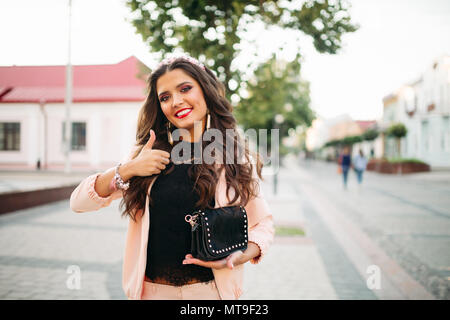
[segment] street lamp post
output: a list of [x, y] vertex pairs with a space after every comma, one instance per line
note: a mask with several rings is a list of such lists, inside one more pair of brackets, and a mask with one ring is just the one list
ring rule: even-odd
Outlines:
[[68, 59], [66, 67], [66, 85], [65, 108], [65, 112], [66, 116], [65, 123], [65, 140], [64, 144], [65, 162], [65, 173], [69, 173], [71, 170], [70, 158], [71, 140], [71, 131], [70, 110], [72, 102], [72, 85], [73, 79], [72, 75], [71, 54], [71, 14], [72, 0], [68, 0], [69, 7], [68, 32]]
[[[46, 101], [42, 98], [40, 101], [40, 110], [42, 114], [43, 122], [43, 130], [44, 132], [43, 137], [44, 135], [43, 142], [42, 146], [43, 148], [43, 152], [40, 148], [39, 156], [40, 162], [43, 168], [47, 170], [47, 157], [48, 159], [47, 153], [47, 149], [48, 131], [47, 118], [45, 108]], [[41, 139], [40, 141], [40, 146], [41, 144]], [[42, 160], [41, 158], [42, 155]]]
[[[271, 154], [272, 160], [272, 166], [274, 167], [275, 162], [278, 165], [276, 165], [273, 177], [273, 192], [275, 196], [277, 193], [278, 182], [279, 158], [279, 154]], [[281, 114], [277, 114], [274, 119], [274, 127], [275, 131], [280, 129], [280, 125], [284, 122], [284, 118]], [[277, 148], [277, 153], [279, 153], [279, 148]], [[276, 141], [277, 144], [280, 141]], [[273, 145], [271, 149], [273, 150]]]

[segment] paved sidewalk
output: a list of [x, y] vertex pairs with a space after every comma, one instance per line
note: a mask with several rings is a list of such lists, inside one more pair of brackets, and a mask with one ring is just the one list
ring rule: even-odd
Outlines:
[[[0, 299], [125, 299], [121, 286], [122, 261], [127, 221], [120, 218], [118, 205], [120, 201], [115, 201], [111, 206], [95, 212], [76, 214], [70, 210], [68, 201], [66, 200], [0, 216]], [[336, 295], [327, 276], [323, 262], [316, 247], [306, 231], [306, 237], [277, 237], [267, 256], [257, 265], [246, 264], [245, 292], [241, 299], [336, 299]], [[280, 181], [278, 196], [273, 196], [270, 177], [261, 185], [274, 215], [276, 225], [304, 226], [304, 220], [294, 189]], [[78, 291], [69, 289], [66, 282], [71, 277], [71, 266], [77, 266], [81, 272], [81, 287]]]
[[62, 172], [44, 171], [10, 171], [2, 170], [0, 173], [0, 193], [28, 191], [67, 186], [77, 184], [85, 177], [89, 175], [89, 173], [83, 173], [77, 172], [66, 174]]
[[275, 226], [288, 226], [301, 227], [305, 232], [307, 236], [299, 237], [275, 236], [275, 240], [266, 257], [258, 265], [247, 264], [245, 271], [245, 292], [241, 299], [259, 300], [263, 299], [298, 300], [310, 300], [315, 299], [332, 300], [337, 299], [335, 291], [331, 284], [318, 249], [310, 236], [310, 231], [307, 227], [304, 215], [296, 192], [291, 185], [286, 183], [283, 177], [290, 173], [282, 167], [278, 181], [277, 195], [273, 195], [273, 175], [264, 175], [265, 180], [262, 189], [274, 217]]
[[247, 267], [247, 279], [253, 280], [246, 283], [249, 288], [253, 282], [262, 284], [258, 291], [249, 290], [247, 297], [254, 299], [264, 298], [271, 299], [377, 299], [376, 295], [366, 287], [366, 279], [360, 275], [349, 258], [337, 241], [333, 233], [318, 213], [314, 203], [299, 186], [304, 183], [296, 170], [289, 166], [280, 168], [278, 182], [279, 188], [277, 197], [272, 195], [273, 178], [267, 179], [263, 189], [274, 216], [276, 225], [301, 225], [307, 235], [301, 240], [294, 241], [277, 236], [275, 242], [265, 261], [259, 266], [253, 266]]
[[[64, 200], [50, 204], [1, 215], [0, 220], [0, 299], [125, 299], [121, 285], [122, 260], [126, 229], [126, 220], [120, 218], [117, 201], [110, 206], [99, 211], [82, 214], [75, 214], [70, 210], [68, 201]], [[72, 265], [78, 267], [80, 271], [80, 289], [68, 289], [67, 282], [73, 273]]]
[[[306, 235], [302, 237], [289, 237], [277, 235], [269, 251], [260, 264], [255, 265], [247, 264], [245, 270], [244, 293], [241, 299], [257, 300], [262, 299], [405, 299], [417, 297], [431, 298], [419, 285], [410, 279], [404, 270], [390, 260], [367, 239], [358, 227], [348, 222], [331, 199], [326, 199], [308, 175], [308, 170], [294, 167], [288, 162], [286, 168], [280, 168], [277, 195], [273, 195], [273, 176], [267, 175], [261, 187], [274, 216], [275, 226], [292, 226], [304, 228]], [[125, 241], [127, 221], [120, 217], [119, 206], [120, 200], [114, 202], [111, 206], [95, 212], [76, 214], [70, 210], [67, 200], [0, 216], [0, 299], [126, 299], [121, 287], [123, 250]], [[397, 278], [382, 277], [382, 291], [370, 290], [367, 286], [367, 265], [379, 264], [385, 273], [387, 265]], [[78, 266], [81, 273], [81, 288], [77, 290], [68, 289], [67, 282], [71, 275], [71, 266]], [[398, 282], [409, 284], [411, 291], [399, 289]]]

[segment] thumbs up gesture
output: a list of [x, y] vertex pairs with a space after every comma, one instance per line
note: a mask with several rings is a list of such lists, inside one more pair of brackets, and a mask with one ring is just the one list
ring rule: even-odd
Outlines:
[[165, 166], [170, 163], [170, 153], [162, 150], [153, 149], [153, 145], [156, 139], [156, 136], [153, 130], [150, 130], [150, 138], [144, 146], [137, 157], [132, 160], [133, 164], [133, 171], [135, 176], [149, 176], [154, 174], [158, 174], [167, 167]]
[[145, 145], [144, 144], [144, 148], [148, 149], [152, 149], [154, 143], [156, 139], [156, 137], [154, 132], [151, 128], [150, 133], [150, 135], [149, 139]]

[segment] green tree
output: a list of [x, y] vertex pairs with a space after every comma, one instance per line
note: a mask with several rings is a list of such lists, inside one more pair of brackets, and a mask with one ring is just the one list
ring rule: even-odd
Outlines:
[[396, 139], [397, 149], [397, 156], [400, 157], [401, 155], [401, 139], [407, 135], [407, 129], [405, 125], [401, 123], [394, 123], [387, 129], [386, 133], [388, 137], [392, 137]]
[[[273, 55], [271, 59], [266, 63], [261, 65], [255, 72], [254, 76], [246, 85], [246, 98], [241, 99], [234, 110], [234, 112], [245, 129], [252, 128], [257, 130], [262, 129], [276, 128], [280, 129], [280, 138], [288, 135], [289, 129], [295, 129], [299, 126], [309, 127], [315, 115], [309, 107], [310, 102], [309, 93], [309, 84], [300, 78], [300, 65], [297, 58], [290, 62], [280, 61]], [[270, 146], [271, 137], [269, 129], [268, 145]]]
[[375, 128], [369, 128], [371, 129], [367, 129], [362, 135], [363, 140], [368, 141], [370, 144], [371, 152], [370, 150], [370, 154], [371, 158], [374, 154], [375, 146], [374, 140], [379, 136], [379, 131]]
[[[216, 71], [219, 77], [228, 87], [227, 95], [229, 99], [232, 94], [238, 91], [242, 82], [240, 71], [231, 68], [231, 62], [242, 52], [239, 44], [248, 24], [257, 21], [263, 22], [267, 27], [275, 26], [285, 30], [294, 30], [296, 35], [305, 34], [312, 37], [315, 48], [320, 52], [334, 54], [341, 48], [342, 42], [341, 38], [345, 33], [357, 31], [357, 26], [352, 23], [348, 12], [349, 4], [347, 0], [307, 0], [301, 5], [296, 4], [292, 1], [242, 0], [136, 0], [128, 0], [127, 2], [132, 14], [131, 22], [153, 52], [158, 52], [161, 58], [178, 48], [207, 63], [210, 68]], [[298, 36], [294, 36], [292, 40], [300, 47], [300, 41]], [[236, 85], [229, 86], [230, 79], [235, 79]]]
[[[131, 22], [144, 41], [161, 59], [169, 53], [181, 50], [197, 58], [215, 71], [219, 79], [224, 82], [227, 88], [226, 94], [228, 99], [234, 101], [241, 99], [242, 106], [238, 106], [236, 116], [240, 124], [247, 128], [269, 129], [274, 127], [273, 117], [275, 109], [286, 120], [280, 124], [280, 138], [287, 135], [288, 128], [294, 128], [299, 124], [310, 125], [313, 116], [309, 106], [309, 88], [307, 83], [299, 80], [300, 64], [300, 34], [311, 36], [317, 52], [335, 54], [342, 46], [342, 35], [357, 30], [357, 26], [352, 23], [348, 11], [350, 6], [347, 0], [308, 0], [299, 5], [297, 1], [239, 0], [127, 0], [132, 15]], [[250, 76], [232, 65], [233, 60], [241, 54], [248, 54], [243, 52], [240, 45], [250, 23], [262, 22], [266, 28], [278, 28], [281, 32], [294, 30], [291, 42], [297, 45], [298, 53], [294, 62], [288, 64], [286, 68], [292, 70], [281, 70], [282, 76], [277, 76], [278, 83], [268, 79], [268, 75], [275, 73], [271, 69], [275, 63], [273, 58], [259, 66], [258, 58], [248, 64], [246, 70], [256, 70], [254, 77], [258, 85], [249, 84], [248, 80]], [[252, 96], [248, 99], [243, 95], [241, 89], [247, 89]], [[281, 109], [285, 106], [292, 111], [286, 112]], [[293, 72], [298, 72], [296, 84]], [[259, 97], [269, 97], [266, 102]]]
[[376, 129], [367, 129], [362, 135], [363, 140], [369, 141], [373, 141], [374, 140], [378, 137], [379, 133]]
[[348, 136], [342, 139], [341, 142], [343, 145], [352, 146], [353, 146], [353, 144], [359, 143], [363, 141], [363, 140], [362, 136], [358, 135], [354, 136]]

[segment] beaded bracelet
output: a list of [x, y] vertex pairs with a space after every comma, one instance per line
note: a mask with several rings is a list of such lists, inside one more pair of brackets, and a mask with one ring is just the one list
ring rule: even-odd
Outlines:
[[115, 170], [115, 174], [113, 179], [115, 182], [115, 184], [116, 188], [124, 190], [127, 190], [129, 187], [129, 182], [125, 183], [119, 173], [118, 170], [121, 165], [121, 163], [120, 163], [116, 166]]

